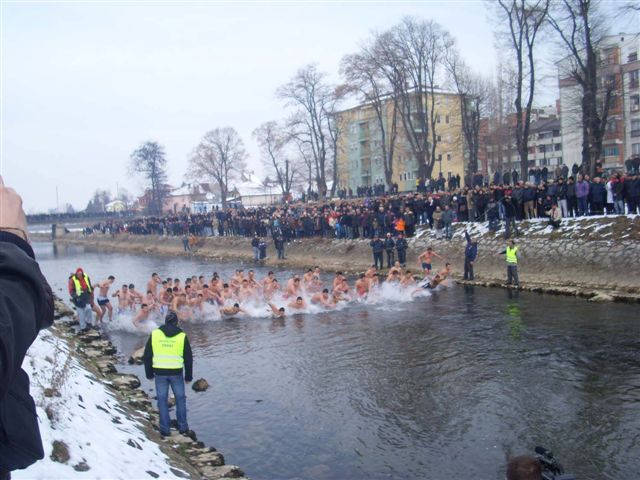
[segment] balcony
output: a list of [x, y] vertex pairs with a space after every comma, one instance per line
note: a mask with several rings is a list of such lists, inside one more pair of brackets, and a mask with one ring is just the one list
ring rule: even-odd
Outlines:
[[630, 130], [630, 136], [633, 137], [640, 137], [640, 129]]

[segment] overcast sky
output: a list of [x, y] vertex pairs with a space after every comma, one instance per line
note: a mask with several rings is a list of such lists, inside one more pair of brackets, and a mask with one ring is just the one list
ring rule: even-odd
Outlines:
[[[57, 186], [60, 206], [67, 202], [82, 210], [97, 187], [116, 192], [117, 186], [139, 194], [144, 184], [128, 171], [129, 154], [145, 140], [156, 140], [166, 147], [170, 183], [179, 186], [184, 179], [188, 156], [207, 130], [230, 125], [240, 133], [250, 155], [250, 168], [260, 169], [258, 154], [250, 132], [264, 121], [283, 119], [287, 114], [273, 93], [301, 67], [313, 62], [336, 79], [341, 56], [354, 52], [371, 31], [387, 29], [407, 15], [436, 20], [453, 34], [465, 59], [477, 70], [490, 76], [496, 64], [495, 41], [484, 3], [476, 1], [360, 3], [292, 2], [268, 3], [145, 3], [115, 2], [3, 3], [1, 25], [1, 171], [6, 183], [21, 192], [28, 214], [55, 207]], [[539, 103], [550, 103], [556, 97], [555, 82], [550, 82]]]

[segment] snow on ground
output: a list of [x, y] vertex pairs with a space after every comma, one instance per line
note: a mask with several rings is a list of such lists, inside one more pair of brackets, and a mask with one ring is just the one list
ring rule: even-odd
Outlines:
[[[69, 478], [152, 479], [150, 471], [162, 478], [179, 478], [170, 469], [168, 458], [160, 449], [158, 445], [148, 440], [137, 421], [128, 418], [111, 391], [71, 355], [65, 342], [48, 331], [43, 331], [33, 344], [24, 360], [23, 367], [31, 379], [31, 391], [36, 403], [45, 454], [45, 458], [25, 470], [14, 471], [12, 479], [56, 479]], [[54, 461], [50, 458], [55, 440], [63, 441], [68, 447], [70, 458], [65, 464]], [[46, 397], [44, 391], [49, 388], [57, 389], [60, 396]], [[83, 462], [89, 467], [89, 471], [79, 472], [72, 468]]]

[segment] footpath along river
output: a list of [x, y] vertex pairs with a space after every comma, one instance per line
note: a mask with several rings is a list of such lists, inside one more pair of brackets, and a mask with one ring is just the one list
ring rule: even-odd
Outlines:
[[[624, 304], [591, 304], [581, 299], [454, 285], [410, 302], [391, 296], [386, 304], [354, 305], [339, 311], [299, 315], [276, 321], [266, 317], [208, 321], [184, 326], [194, 347], [195, 377], [205, 377], [211, 386], [205, 393], [188, 392], [189, 423], [203, 441], [225, 453], [227, 462], [241, 466], [252, 479], [503, 479], [506, 456], [532, 451], [534, 445], [545, 445], [579, 479], [631, 479], [640, 476], [640, 306]], [[152, 272], [183, 279], [193, 274], [209, 277], [215, 270], [227, 279], [237, 264], [210, 264], [198, 259], [92, 252], [72, 245], [56, 249], [49, 243], [36, 243], [35, 248], [44, 273], [63, 299], [67, 276], [79, 265], [97, 282], [113, 274], [117, 285], [133, 283], [142, 291]], [[126, 317], [117, 319], [107, 331], [122, 354], [122, 362], [146, 341], [146, 334], [134, 333]], [[122, 370], [144, 377], [142, 366], [123, 366]], [[283, 282], [292, 272], [276, 271], [278, 279]], [[143, 385], [152, 395], [153, 383], [144, 381]], [[255, 268], [260, 279], [267, 271]]]

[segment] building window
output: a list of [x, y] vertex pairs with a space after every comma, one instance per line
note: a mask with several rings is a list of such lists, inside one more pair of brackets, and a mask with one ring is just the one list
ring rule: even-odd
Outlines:
[[447, 115], [445, 117], [445, 123], [448, 124], [450, 123], [450, 117], [451, 116]]
[[639, 70], [635, 70], [630, 72], [629, 73], [629, 88], [630, 88], [634, 89], [639, 87]]
[[604, 147], [603, 150], [603, 156], [606, 157], [618, 157], [619, 155], [619, 150], [618, 146], [613, 146], [611, 147]]
[[633, 144], [632, 145], [632, 155], [640, 155], [640, 143], [635, 143]]
[[610, 133], [616, 132], [617, 128], [617, 123], [615, 119], [610, 119], [607, 123], [606, 127], [606, 131]]
[[447, 156], [447, 161], [451, 161], [452, 157], [450, 153], [448, 153]]
[[554, 151], [561, 151], [562, 149], [562, 144], [560, 143], [556, 144], [554, 144]]
[[441, 142], [442, 140], [440, 135], [438, 135], [437, 138], [437, 142]]
[[637, 52], [633, 52], [628, 54], [627, 61], [630, 63], [638, 60], [638, 54]]
[[631, 96], [630, 97], [630, 102], [631, 112], [640, 110], [640, 95], [633, 95]]
[[438, 157], [438, 161], [441, 162], [442, 160], [442, 154], [439, 154]]
[[436, 114], [436, 123], [439, 123], [437, 124], [441, 123], [441, 118], [439, 114]]

